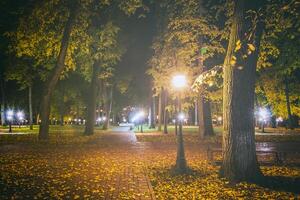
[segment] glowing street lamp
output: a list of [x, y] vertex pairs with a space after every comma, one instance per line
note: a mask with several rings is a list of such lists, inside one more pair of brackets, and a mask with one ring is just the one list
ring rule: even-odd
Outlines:
[[261, 121], [262, 126], [262, 130], [263, 134], [265, 132], [264, 130], [264, 126], [266, 122], [270, 116], [270, 112], [265, 108], [260, 108], [258, 112], [259, 117], [259, 121]]
[[6, 117], [9, 122], [9, 133], [12, 133], [12, 129], [11, 124], [12, 126], [13, 117], [14, 113], [13, 110], [8, 110], [6, 113]]
[[178, 120], [181, 121], [182, 121], [186, 118], [185, 117], [184, 113], [180, 113], [178, 116]]
[[[185, 156], [183, 141], [182, 127], [182, 123], [184, 118], [184, 115], [182, 114], [181, 101], [181, 94], [180, 96], [182, 89], [184, 89], [187, 85], [186, 75], [175, 75], [172, 79], [172, 84], [174, 88], [178, 91], [178, 95], [177, 99], [178, 103], [178, 111], [177, 115], [179, 120], [179, 132], [177, 135], [177, 141], [178, 145], [177, 154], [176, 164], [175, 168], [177, 172], [182, 173], [186, 172], [187, 170], [187, 166]], [[176, 134], [177, 132], [177, 119], [176, 121]]]
[[145, 115], [145, 112], [142, 110], [137, 113], [136, 114], [131, 120], [133, 122], [139, 123], [137, 124], [138, 126], [140, 122], [141, 128], [141, 132], [143, 132], [143, 128], [142, 127], [143, 123], [142, 123], [144, 119]]
[[16, 114], [17, 117], [19, 122], [19, 128], [20, 128], [22, 121], [23, 123], [24, 117], [24, 113], [22, 111], [18, 111]]
[[185, 87], [186, 87], [187, 83], [186, 76], [184, 75], [177, 75], [173, 77], [172, 80], [172, 85], [177, 89], [181, 89]]

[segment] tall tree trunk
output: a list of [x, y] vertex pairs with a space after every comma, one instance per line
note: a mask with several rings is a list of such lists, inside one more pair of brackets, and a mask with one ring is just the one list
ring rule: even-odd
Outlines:
[[166, 135], [168, 132], [168, 110], [166, 109], [168, 101], [168, 97], [167, 90], [164, 90], [164, 116], [163, 114], [164, 118], [164, 131], [163, 131]]
[[6, 112], [6, 105], [5, 90], [4, 81], [2, 77], [0, 79], [1, 83], [0, 81], [1, 97], [1, 109], [0, 107], [1, 111], [1, 124], [2, 126], [5, 125], [6, 121], [5, 110]]
[[[198, 103], [198, 126], [200, 138], [202, 138], [206, 136], [210, 136], [214, 135], [212, 124], [212, 120], [211, 113], [210, 104], [205, 98], [203, 93], [203, 89], [201, 89], [199, 95], [197, 105]], [[198, 61], [199, 72], [202, 73], [204, 72], [203, 57], [201, 54]]]
[[198, 101], [196, 100], [194, 104], [194, 114], [195, 118], [194, 121], [195, 119], [194, 124], [196, 126], [198, 126]]
[[95, 117], [96, 113], [96, 103], [98, 87], [98, 77], [99, 67], [97, 62], [95, 62], [93, 66], [92, 78], [91, 80], [88, 103], [87, 106], [87, 112], [85, 129], [84, 134], [86, 135], [90, 135], [94, 134]]
[[161, 131], [162, 121], [162, 106], [163, 100], [162, 102], [163, 96], [162, 98], [163, 94], [162, 95], [163, 91], [164, 90], [161, 90], [159, 95], [158, 108], [158, 131]]
[[293, 124], [291, 110], [289, 94], [289, 84], [287, 75], [285, 75], [284, 83], [285, 87], [284, 91], [285, 90], [286, 105], [288, 117], [288, 122], [287, 127], [290, 129], [294, 129]]
[[50, 101], [52, 94], [61, 74], [63, 71], [65, 67], [65, 58], [67, 54], [67, 49], [68, 49], [71, 32], [73, 28], [77, 13], [77, 8], [78, 8], [77, 4], [72, 6], [68, 19], [66, 23], [61, 42], [60, 50], [56, 63], [55, 67], [52, 72], [49, 76], [45, 84], [45, 86], [43, 92], [41, 103], [41, 107], [40, 111], [41, 121], [39, 132], [39, 139], [42, 140], [47, 140], [49, 136], [49, 125], [50, 105]]
[[153, 128], [154, 130], [156, 123], [156, 111], [155, 113], [156, 108], [155, 103], [156, 105], [156, 99], [154, 95], [152, 98], [152, 102], [150, 107], [151, 111], [151, 116], [150, 114], [151, 121], [150, 128]]
[[110, 119], [112, 107], [113, 97], [113, 87], [112, 85], [109, 91], [109, 97], [106, 103], [106, 118], [107, 118], [104, 125], [104, 129], [108, 129], [110, 125], [110, 121], [109, 121]]
[[[224, 62], [223, 108], [224, 129], [223, 136], [223, 161], [220, 170], [220, 175], [232, 182], [247, 181], [256, 181], [260, 179], [262, 174], [261, 174], [256, 155], [254, 128], [254, 101], [255, 75], [261, 36], [262, 35], [263, 25], [261, 22], [257, 23], [257, 27], [254, 34], [256, 40], [252, 42], [256, 47], [255, 51], [246, 58], [242, 58], [243, 52], [242, 50], [248, 49], [247, 45], [248, 41], [245, 37], [246, 35], [246, 31], [250, 29], [244, 16], [245, 10], [244, 0], [235, 0], [235, 4], [233, 20], [231, 27], [230, 37], [226, 56]], [[237, 51], [236, 46], [239, 40], [242, 44], [242, 48]], [[234, 56], [236, 59], [236, 63], [232, 62]]]
[[39, 125], [40, 121], [40, 115], [41, 114], [37, 113], [36, 118], [36, 124]]
[[210, 107], [210, 103], [207, 99], [206, 101], [201, 95], [198, 100], [199, 119], [199, 123], [198, 121], [199, 127], [199, 134], [201, 138], [208, 136], [212, 136], [214, 135], [212, 123], [211, 111]]
[[29, 104], [29, 122], [30, 130], [33, 130], [33, 121], [32, 106], [32, 88], [31, 84], [28, 88], [28, 98], [29, 102], [28, 100]]

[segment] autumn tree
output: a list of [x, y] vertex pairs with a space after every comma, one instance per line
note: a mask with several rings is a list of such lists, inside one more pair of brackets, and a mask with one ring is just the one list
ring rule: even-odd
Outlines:
[[[182, 68], [186, 68], [184, 70], [192, 71], [192, 75], [188, 78], [193, 80], [198, 75], [208, 68], [204, 66], [204, 62], [209, 58], [211, 58], [215, 55], [224, 53], [223, 48], [220, 43], [221, 33], [217, 27], [206, 12], [205, 5], [202, 1], [181, 1], [179, 0], [174, 3], [162, 2], [161, 5], [167, 12], [163, 14], [163, 18], [161, 23], [165, 26], [157, 38], [153, 46], [154, 51], [154, 55], [151, 61], [151, 69], [147, 72], [153, 77], [154, 87], [158, 92], [158, 95], [161, 95], [162, 87], [168, 84], [166, 77]], [[205, 94], [207, 88], [201, 85], [202, 89], [198, 90], [199, 96], [192, 93], [189, 96], [190, 107], [194, 106], [195, 99], [197, 99], [199, 107], [198, 112], [199, 120], [199, 131], [201, 136], [209, 135], [213, 134], [209, 100]], [[168, 87], [163, 89], [169, 90]]]
[[300, 115], [299, 96], [299, 61], [299, 32], [298, 30], [300, 25], [299, 20], [299, 12], [297, 12], [299, 5], [294, 1], [284, 1], [282, 2], [273, 2], [267, 5], [268, 14], [266, 14], [266, 30], [261, 43], [261, 50], [258, 63], [258, 76], [257, 91], [259, 99], [263, 104], [270, 108], [275, 115], [283, 117], [287, 119], [287, 128], [293, 128], [293, 115]]
[[[261, 174], [257, 160], [256, 153], [254, 133], [254, 120], [253, 116], [254, 110], [254, 96], [255, 74], [261, 38], [264, 26], [257, 12], [258, 10], [257, 5], [253, 5], [250, 1], [234, 1], [234, 14], [233, 14], [229, 41], [228, 42], [228, 48], [223, 67], [224, 78], [223, 89], [223, 117], [224, 121], [223, 130], [223, 160], [220, 172], [221, 176], [228, 178], [231, 181], [251, 181], [258, 180]], [[254, 18], [247, 16], [245, 12], [250, 13], [250, 10], [255, 13]]]
[[[142, 2], [139, 0], [133, 0], [125, 2], [121, 1], [118, 5], [108, 1], [107, 5], [93, 14], [92, 15], [92, 24], [90, 24], [91, 47], [89, 58], [91, 58], [92, 64], [92, 68], [90, 73], [91, 77], [90, 78], [91, 82], [90, 87], [90, 97], [89, 101], [87, 105], [87, 110], [86, 125], [84, 133], [87, 135], [93, 134], [94, 132], [96, 104], [99, 92], [99, 84], [101, 84], [103, 91], [101, 91], [105, 106], [106, 114], [110, 116], [112, 103], [112, 85], [109, 80], [113, 77], [114, 68], [117, 63], [120, 59], [123, 52], [123, 50], [120, 46], [118, 38], [120, 29], [118, 25], [115, 21], [117, 21], [117, 17], [122, 14], [126, 16], [132, 15], [137, 9], [143, 6]], [[114, 19], [110, 13], [112, 12], [116, 12], [116, 17]], [[106, 94], [110, 87], [110, 94]], [[105, 128], [109, 125], [106, 123], [104, 127]], [[111, 101], [110, 102], [108, 97], [110, 97]]]
[[32, 131], [33, 127], [33, 122], [32, 101], [32, 90], [34, 81], [38, 78], [39, 78], [39, 72], [34, 68], [32, 68], [32, 61], [30, 61], [30, 59], [25, 60], [27, 59], [17, 60], [16, 58], [17, 62], [12, 63], [12, 64], [6, 72], [6, 79], [9, 80], [16, 80], [21, 90], [27, 89], [28, 91], [28, 101], [29, 121], [30, 128]]

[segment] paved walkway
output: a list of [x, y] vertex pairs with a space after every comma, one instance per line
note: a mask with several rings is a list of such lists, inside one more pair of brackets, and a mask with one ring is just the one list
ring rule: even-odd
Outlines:
[[[113, 192], [107, 191], [106, 196], [105, 194], [105, 199], [119, 199], [123, 197], [121, 195], [128, 196], [128, 193], [132, 193], [132, 198], [140, 200], [154, 200], [155, 196], [153, 191], [152, 186], [147, 175], [147, 171], [145, 167], [141, 169], [129, 165], [114, 179], [115, 183], [114, 183], [116, 190]], [[101, 138], [102, 142], [118, 145], [125, 145], [131, 148], [131, 149], [135, 149], [144, 148], [143, 144], [138, 143], [134, 132], [130, 131], [130, 127], [114, 127], [112, 131], [107, 135], [105, 135]]]

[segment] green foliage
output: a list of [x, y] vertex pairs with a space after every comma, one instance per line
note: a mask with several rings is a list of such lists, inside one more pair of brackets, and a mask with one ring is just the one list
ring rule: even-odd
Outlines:
[[259, 74], [259, 78], [256, 90], [261, 104], [270, 106], [273, 112], [278, 116], [287, 117], [287, 111], [285, 91], [285, 81], [289, 82], [288, 83], [292, 114], [300, 116], [300, 106], [299, 102], [300, 90], [299, 86], [300, 80], [299, 81], [300, 58], [299, 59], [300, 52], [299, 48], [300, 42], [299, 43], [300, 31], [299, 12], [296, 12], [300, 5], [293, 1], [285, 1], [281, 3], [275, 2], [267, 5], [269, 15], [266, 15], [266, 30], [261, 45], [261, 49], [258, 66]]
[[[191, 0], [187, 1], [177, 0], [175, 2], [163, 1], [160, 3], [161, 9], [166, 10], [166, 13], [161, 20], [164, 25], [160, 33], [153, 44], [154, 54], [150, 61], [150, 68], [148, 72], [153, 79], [153, 88], [156, 92], [156, 96], [163, 88], [169, 91], [171, 99], [175, 99], [175, 93], [170, 84], [172, 76], [177, 73], [184, 73], [188, 77], [189, 85], [191, 85], [200, 71], [199, 62], [204, 62], [210, 58], [224, 53], [224, 49], [220, 42], [222, 37], [221, 32], [213, 22], [214, 22], [205, 9], [205, 5], [199, 1]], [[186, 108], [191, 107], [197, 94], [187, 89], [184, 95], [187, 99], [189, 105], [185, 105]]]

